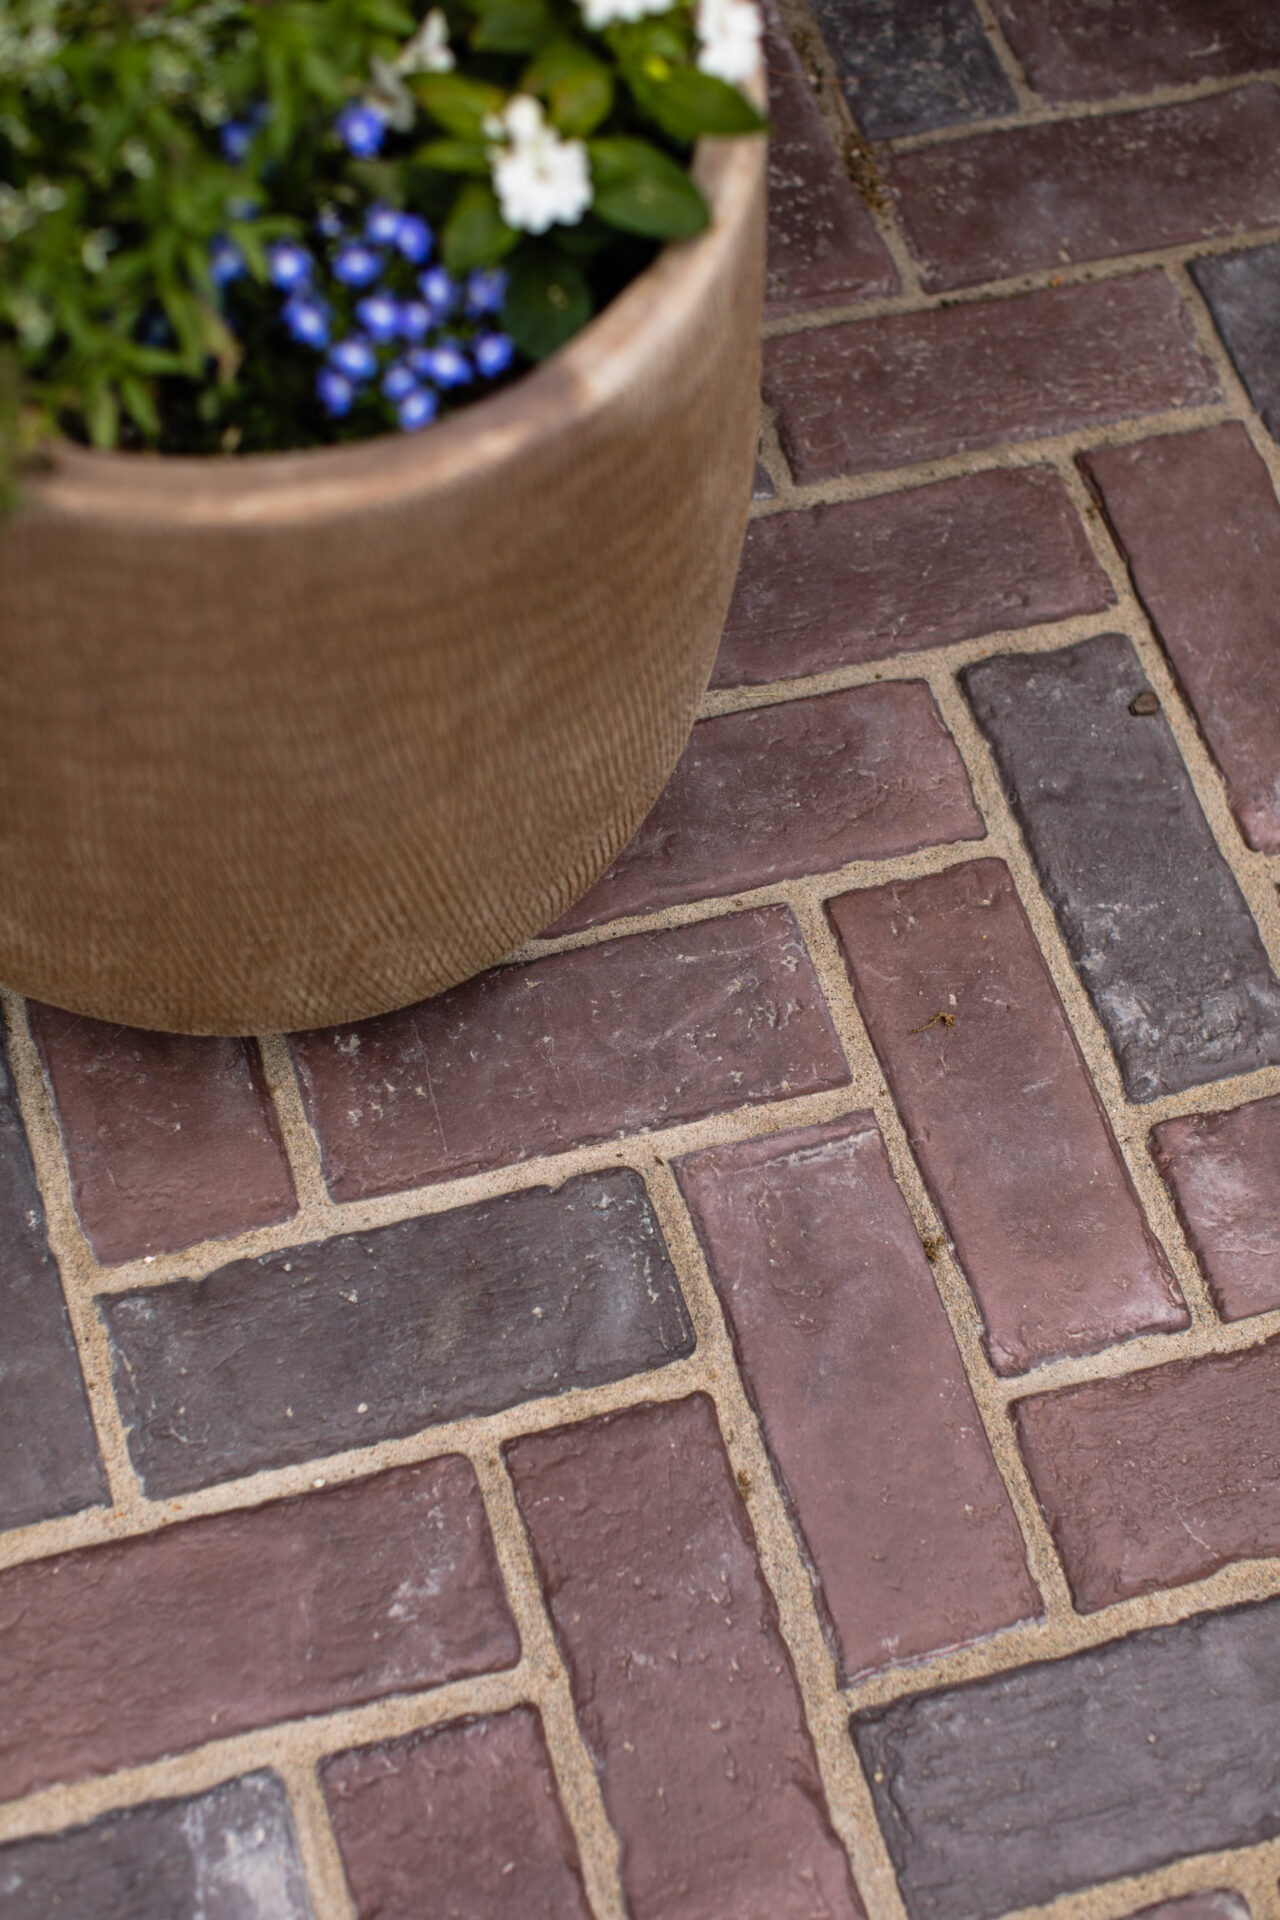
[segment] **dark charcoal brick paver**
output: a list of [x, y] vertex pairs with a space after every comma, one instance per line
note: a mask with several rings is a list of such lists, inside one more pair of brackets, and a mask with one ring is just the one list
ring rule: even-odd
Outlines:
[[899, 467], [1008, 440], [1032, 439], [1155, 412], [1220, 400], [1218, 376], [1195, 344], [1189, 317], [1164, 274], [1144, 273], [1130, 277], [1042, 290], [992, 303], [969, 303], [922, 313], [893, 314], [775, 337], [765, 343], [764, 398], [777, 410], [782, 444], [798, 483], [805, 485], [849, 473]]
[[576, 1145], [702, 1117], [712, 1111], [844, 1085], [849, 1072], [796, 924], [785, 908], [769, 907], [683, 928], [644, 934], [492, 972], [416, 1008], [348, 1028], [297, 1035], [291, 1041], [321, 1145], [329, 1188], [339, 1200], [393, 1190]]
[[1050, 101], [1101, 99], [1246, 72], [1280, 63], [1280, 16], [1271, 0], [1162, 0], [1158, 6], [1144, 0], [1060, 0], [992, 0], [999, 22], [1034, 86]]
[[853, 1730], [912, 1920], [980, 1920], [1200, 1852], [1252, 1844], [1280, 1834], [1280, 1599], [1150, 1631], [1064, 1659], [946, 1691], [924, 1694], [856, 1718]]
[[844, 0], [815, 0], [814, 13], [838, 68], [853, 117], [867, 136], [879, 140], [1016, 112], [1015, 96], [970, 0]]
[[321, 1775], [343, 1861], [360, 1914], [383, 1920], [581, 1920], [591, 1920], [573, 1839], [557, 1796], [541, 1721], [531, 1708], [519, 1708], [505, 1714], [453, 1724], [402, 1740], [336, 1756], [322, 1765]]
[[116, 1358], [116, 1384], [136, 1468], [152, 1497], [418, 1430], [430, 1423], [495, 1410], [543, 1394], [601, 1383], [664, 1364], [694, 1348], [694, 1334], [640, 1175], [619, 1170], [579, 1177], [555, 1192], [543, 1188], [236, 1263], [200, 1281], [141, 1290], [102, 1302]]
[[925, 286], [933, 290], [972, 285], [1079, 260], [1108, 257], [1266, 226], [1280, 219], [1280, 96], [1275, 87], [1262, 85], [1140, 112], [1023, 127], [902, 155], [888, 172], [912, 251], [923, 265]]
[[1280, 441], [1280, 242], [1236, 254], [1209, 257], [1192, 263], [1192, 274], [1209, 304], [1215, 322], [1241, 378], [1272, 436]]
[[301, 1497], [177, 1524], [161, 1532], [19, 1565], [0, 1574], [0, 1799], [162, 1756], [277, 1721], [353, 1705], [514, 1664], [519, 1654], [473, 1470], [455, 1456]]
[[751, 524], [713, 678], [721, 686], [765, 683], [974, 638], [984, 634], [1106, 609], [1115, 600], [1059, 476], [1047, 467], [992, 471], [862, 500], [773, 515]]
[[633, 841], [606, 874], [558, 924], [556, 931], [589, 926], [617, 916], [717, 894], [729, 894], [797, 875], [831, 870], [850, 861], [882, 858], [938, 842], [984, 837], [985, 826], [973, 800], [964, 766], [926, 685], [920, 682], [900, 682], [839, 692], [700, 721], [671, 780]]
[[1086, 1612], [1133, 1596], [1203, 1578], [1233, 1561], [1280, 1555], [1280, 1340], [1238, 1353], [1211, 1355], [1022, 1401], [1016, 1409], [1016, 1426], [1033, 1482], [1057, 1543], [1077, 1605]]
[[1246, 1901], [1226, 1889], [1195, 1893], [1145, 1908], [1131, 1916], [1131, 1920], [1250, 1920], [1250, 1911]]
[[1088, 454], [1082, 462], [1102, 500], [1139, 592], [1190, 700], [1201, 729], [1225, 777], [1231, 803], [1251, 846], [1280, 854], [1280, 625], [1280, 506], [1267, 471], [1242, 426], [1234, 423], [1200, 432], [1164, 437]]
[[705, 1152], [678, 1163], [678, 1173], [728, 1316], [740, 1361], [818, 1574], [843, 1667], [850, 1674], [957, 1645], [1041, 1612], [1019, 1529], [993, 1458], [917, 1231], [895, 1181], [873, 1116], [865, 1114], [832, 1125]]
[[1134, 1334], [1182, 1327], [1188, 1318], [1150, 1231], [1046, 967], [1004, 865], [984, 860], [909, 882], [849, 893], [831, 902], [828, 910], [845, 953], [855, 993], [925, 1177], [944, 1217], [979, 1305], [994, 1367], [1007, 1374], [1071, 1353], [1093, 1352]]
[[111, 1026], [33, 1003], [29, 1009], [32, 1031], [44, 1065], [69, 1162], [73, 1197], [86, 1236], [99, 1260], [113, 1264], [284, 1221], [297, 1210], [287, 1161], [255, 1051], [243, 1040], [165, 1035]]
[[605, 1806], [622, 1843], [621, 1877], [632, 1920], [702, 1920], [730, 1912], [736, 1920], [849, 1920], [863, 1912], [851, 1885], [847, 1862], [831, 1828], [792, 1670], [756, 1558], [753, 1535], [721, 1445], [710, 1403], [699, 1396], [514, 1441], [506, 1451], [586, 1741], [597, 1764]]
[[801, 63], [773, 9], [767, 7], [765, 44], [771, 124], [768, 187], [769, 219], [765, 298], [773, 311], [782, 312], [837, 300], [846, 301], [899, 291], [898, 274], [867, 207], [831, 141]]
[[44, 1211], [3, 1048], [0, 1042], [0, 1474], [0, 1527], [20, 1526], [109, 1502], [109, 1492], [95, 1437], [57, 1267], [48, 1247]]
[[1223, 1113], [1193, 1115], [1170, 1120], [1153, 1129], [1152, 1144], [1158, 1166], [1173, 1192], [1177, 1209], [1219, 1312], [1229, 1321], [1280, 1307], [1280, 1098], [1270, 1098]]
[[772, 478], [761, 462], [757, 460], [753, 479], [752, 498], [756, 500], [766, 500], [775, 497], [776, 489]]
[[68, 1831], [0, 1846], [0, 1909], [6, 1920], [311, 1920], [312, 1911], [285, 1789], [276, 1774], [264, 1772], [239, 1777], [193, 1798], [143, 1804]]
[[1208, 827], [1163, 714], [1132, 715], [1129, 708], [1146, 678], [1128, 640], [1108, 634], [1051, 654], [984, 661], [961, 675], [1080, 974], [1115, 1051], [1127, 1094], [1137, 1101], [1280, 1061], [1280, 992], [1246, 903]]

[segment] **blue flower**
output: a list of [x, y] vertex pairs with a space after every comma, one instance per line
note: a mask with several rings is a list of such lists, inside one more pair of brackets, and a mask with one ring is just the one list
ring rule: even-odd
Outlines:
[[404, 214], [400, 218], [394, 243], [401, 256], [414, 265], [419, 265], [427, 259], [432, 251], [434, 236], [426, 221], [414, 214]]
[[343, 222], [338, 212], [333, 207], [325, 207], [320, 213], [315, 222], [315, 229], [324, 239], [333, 240], [340, 238], [344, 231]]
[[367, 286], [377, 279], [382, 270], [384, 256], [360, 242], [349, 242], [340, 249], [333, 263], [333, 274], [342, 284], [358, 288]]
[[230, 239], [222, 238], [215, 241], [210, 248], [209, 265], [211, 275], [216, 285], [224, 286], [243, 275], [247, 269], [242, 251]]
[[274, 242], [268, 249], [268, 264], [271, 281], [280, 290], [291, 293], [307, 285], [311, 279], [314, 263], [308, 251], [297, 243], [289, 240]]
[[390, 295], [384, 292], [375, 292], [358, 301], [355, 308], [356, 316], [367, 335], [380, 345], [396, 338], [400, 325], [400, 304]]
[[473, 370], [458, 345], [451, 341], [445, 341], [434, 347], [419, 351], [423, 371], [439, 386], [447, 389], [468, 384], [473, 379]]
[[329, 309], [323, 301], [310, 294], [298, 293], [288, 300], [282, 310], [282, 317], [293, 338], [301, 344], [320, 350], [328, 346], [331, 332]]
[[365, 237], [370, 243], [381, 246], [391, 246], [396, 242], [402, 218], [399, 210], [383, 205], [377, 205], [369, 210], [365, 225]]
[[382, 381], [382, 390], [385, 396], [394, 403], [401, 402], [410, 394], [417, 390], [417, 381], [413, 372], [404, 362], [398, 362], [389, 369]]
[[500, 333], [490, 333], [478, 337], [473, 344], [474, 361], [478, 370], [485, 378], [495, 378], [507, 370], [514, 360], [515, 348], [514, 343], [510, 336]]
[[349, 152], [356, 158], [364, 159], [376, 157], [384, 142], [388, 124], [382, 113], [375, 108], [358, 102], [352, 102], [343, 109], [334, 124], [334, 130]]
[[257, 130], [251, 119], [225, 122], [219, 130], [219, 141], [223, 155], [230, 163], [239, 164], [245, 159]]
[[434, 323], [433, 311], [422, 301], [406, 301], [399, 304], [398, 313], [398, 332], [405, 340], [418, 341], [424, 339]]
[[320, 371], [317, 377], [317, 393], [327, 413], [334, 418], [342, 417], [349, 412], [355, 398], [355, 390], [351, 381], [340, 371], [326, 367]]
[[350, 381], [361, 382], [371, 378], [377, 370], [377, 357], [370, 342], [358, 335], [351, 335], [336, 343], [330, 351], [330, 364]]
[[438, 266], [429, 269], [418, 277], [418, 286], [423, 298], [437, 316], [443, 316], [451, 310], [455, 301], [457, 290], [456, 283], [443, 267]]
[[254, 198], [241, 196], [228, 201], [226, 210], [229, 218], [239, 221], [251, 221], [256, 219], [260, 210], [259, 204]]
[[466, 290], [466, 312], [473, 317], [500, 312], [508, 288], [508, 274], [501, 268], [492, 268], [472, 273], [468, 278]]
[[400, 426], [407, 431], [415, 431], [430, 423], [435, 417], [438, 410], [438, 397], [430, 389], [416, 387], [400, 401], [397, 409]]

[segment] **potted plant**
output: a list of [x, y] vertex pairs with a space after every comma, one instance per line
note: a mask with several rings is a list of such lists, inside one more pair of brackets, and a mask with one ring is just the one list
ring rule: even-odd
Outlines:
[[10, 499], [0, 531], [0, 981], [79, 1012], [172, 1031], [241, 1032], [350, 1020], [408, 1003], [494, 961], [559, 914], [627, 842], [678, 758], [713, 659], [745, 525], [755, 433], [762, 243], [762, 142], [721, 137], [761, 127], [745, 91], [759, 29], [748, 0], [471, 0], [425, 9], [401, 0], [9, 0], [0, 29], [0, 325]]

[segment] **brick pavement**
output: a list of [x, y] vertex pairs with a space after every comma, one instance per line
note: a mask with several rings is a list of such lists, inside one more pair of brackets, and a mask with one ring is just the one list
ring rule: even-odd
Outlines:
[[1280, 28], [1269, 0], [793, 0], [769, 17], [776, 128], [761, 469], [738, 591], [695, 739], [649, 822], [588, 897], [503, 969], [407, 1013], [334, 1032], [240, 1042], [159, 1039], [9, 1002], [0, 1116], [0, 1687], [0, 1920], [833, 1920], [1276, 1920], [1280, 1913], [1280, 473]]

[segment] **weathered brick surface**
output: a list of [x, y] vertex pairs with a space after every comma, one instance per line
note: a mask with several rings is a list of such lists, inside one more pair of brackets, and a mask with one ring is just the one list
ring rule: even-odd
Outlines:
[[622, 1843], [621, 1878], [633, 1920], [699, 1920], [731, 1912], [737, 1920], [841, 1920], [863, 1913], [828, 1817], [792, 1671], [709, 1402], [699, 1396], [518, 1440], [506, 1450], [585, 1737], [598, 1768], [605, 1804]]
[[1145, 272], [1132, 277], [1033, 292], [991, 304], [969, 303], [922, 313], [899, 313], [786, 335], [765, 342], [764, 396], [778, 411], [781, 440], [797, 481], [804, 485], [847, 473], [902, 466], [1003, 441], [1025, 440], [1221, 398], [1216, 373], [1194, 344], [1189, 318], [1165, 275]]
[[101, 1304], [115, 1351], [117, 1390], [136, 1468], [152, 1497], [418, 1430], [434, 1422], [494, 1410], [538, 1395], [598, 1384], [666, 1363], [692, 1350], [695, 1337], [640, 1175], [621, 1169], [574, 1179], [556, 1192], [541, 1188], [231, 1265], [206, 1278], [109, 1298]]
[[1192, 264], [1192, 274], [1209, 304], [1217, 326], [1239, 374], [1272, 436], [1280, 441], [1280, 243], [1239, 253], [1208, 257]]
[[105, 1263], [119, 1262], [282, 1221], [296, 1212], [296, 1201], [279, 1132], [255, 1052], [242, 1040], [163, 1035], [111, 1026], [32, 1003], [31, 1027], [43, 1062], [67, 1153], [76, 1208], [94, 1253]]
[[1280, 1599], [1139, 1634], [1056, 1662], [913, 1698], [857, 1718], [853, 1729], [912, 1920], [982, 1920], [1080, 1888], [1205, 1851], [1251, 1844], [1280, 1834]]
[[1015, 97], [986, 36], [972, 0], [917, 0], [905, 6], [898, 0], [815, 0], [814, 12], [838, 68], [850, 108], [863, 133], [879, 140], [1017, 111]]
[[728, 1316], [741, 1365], [821, 1583], [821, 1595], [844, 1671], [857, 1672], [957, 1645], [1041, 1611], [1016, 1520], [990, 1450], [929, 1266], [871, 1114], [831, 1125], [705, 1152], [678, 1163], [678, 1173]]
[[1181, 1327], [1187, 1315], [1145, 1219], [1047, 970], [1004, 865], [988, 859], [913, 881], [845, 894], [829, 904], [830, 917], [843, 947], [854, 990], [912, 1144], [979, 1304], [994, 1367], [1013, 1373], [1065, 1354], [1091, 1352], [1135, 1334]]
[[1280, 853], [1280, 649], [1277, 645], [1276, 607], [1280, 600], [1280, 500], [1243, 427], [1231, 424], [1196, 433], [1163, 437], [1087, 455], [1082, 462], [1098, 491], [1138, 589], [1186, 690], [1203, 733], [1225, 776], [1233, 808], [1251, 846]]
[[518, 1635], [509, 1617], [474, 1475], [462, 1459], [448, 1457], [267, 1506], [193, 1520], [150, 1535], [24, 1564], [0, 1574], [0, 1689], [7, 1705], [0, 1726], [0, 1798], [9, 1799], [53, 1783], [143, 1762], [241, 1731], [511, 1665], [519, 1655]]
[[831, 141], [801, 63], [773, 8], [767, 8], [765, 45], [771, 124], [768, 185], [769, 225], [765, 297], [773, 311], [787, 311], [821, 303], [895, 293], [899, 288], [898, 274], [867, 207]]
[[788, 702], [700, 721], [668, 786], [630, 845], [591, 891], [557, 925], [556, 931], [589, 926], [617, 916], [717, 894], [730, 894], [796, 875], [830, 870], [853, 860], [883, 858], [932, 843], [983, 837], [985, 830], [960, 757], [925, 684], [900, 681]]
[[460, 1722], [402, 1740], [339, 1755], [322, 1766], [321, 1775], [343, 1860], [359, 1913], [388, 1920], [591, 1920], [572, 1835], [560, 1805], [540, 1720], [532, 1709], [520, 1708], [502, 1715]]
[[1192, 1894], [1145, 1908], [1132, 1916], [1130, 1920], [1250, 1920], [1250, 1911], [1246, 1901], [1228, 1890], [1214, 1890]]
[[913, 252], [923, 265], [925, 285], [932, 290], [972, 285], [1076, 260], [1108, 257], [1261, 227], [1280, 219], [1280, 95], [1274, 86], [1255, 86], [1135, 113], [1027, 126], [908, 153], [894, 161], [887, 175]]
[[1102, 7], [1094, 0], [993, 0], [996, 16], [1034, 86], [1050, 101], [1101, 99], [1246, 72], [1280, 63], [1280, 18], [1271, 0], [1167, 0], [1155, 7], [1146, 0], [1110, 0]]
[[754, 472], [752, 494], [753, 500], [767, 500], [775, 497], [776, 489], [771, 476], [761, 462], [757, 460]]
[[1058, 475], [1047, 467], [995, 470], [853, 502], [773, 515], [751, 524], [713, 678], [721, 686], [765, 683], [969, 639], [988, 633], [1105, 609], [1115, 600]]
[[1222, 1113], [1193, 1115], [1169, 1120], [1154, 1129], [1151, 1137], [1155, 1159], [1171, 1188], [1184, 1229], [1203, 1270], [1217, 1309], [1228, 1321], [1280, 1307], [1280, 1098], [1271, 1098]]
[[48, 1247], [44, 1212], [3, 1046], [0, 1041], [0, 1314], [0, 1528], [24, 1525], [110, 1501], [66, 1309], [58, 1268]]
[[844, 1084], [849, 1074], [795, 922], [786, 909], [770, 907], [673, 930], [649, 933], [489, 973], [428, 1003], [376, 1021], [292, 1038], [308, 1106], [319, 1133], [328, 1185], [339, 1200], [402, 1188], [591, 1141], [695, 1119], [712, 1111]]
[[1111, 1042], [1130, 1098], [1140, 1100], [1280, 1061], [1280, 991], [1243, 896], [1208, 827], [1163, 714], [1129, 711], [1146, 678], [1128, 640], [1108, 634], [1051, 654], [984, 661], [961, 675], [1082, 979]]
[[0, 1909], [6, 1920], [160, 1920], [312, 1920], [312, 1911], [285, 1789], [275, 1773], [245, 1775], [188, 1799], [145, 1803], [62, 1833], [0, 1846]]
[[1016, 1409], [1017, 1430], [1036, 1491], [1058, 1545], [1077, 1605], [1086, 1610], [1206, 1576], [1232, 1561], [1280, 1554], [1280, 1340], [1235, 1354], [1214, 1354], [1025, 1400]]

